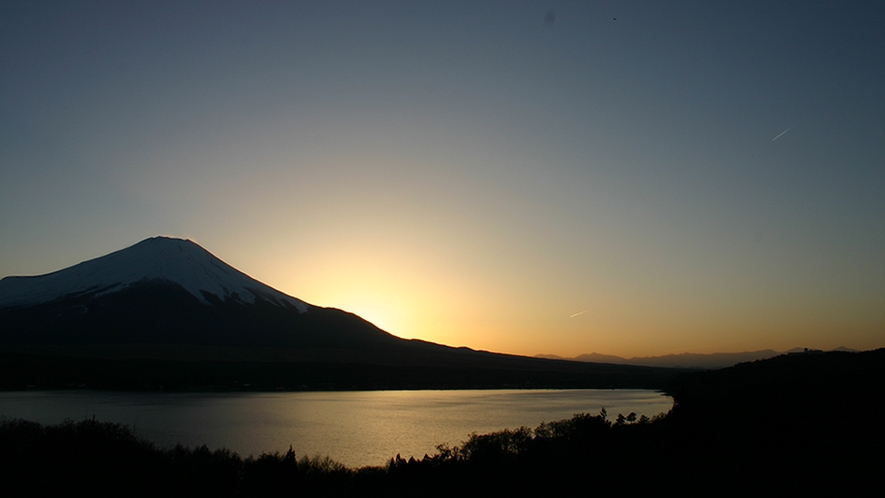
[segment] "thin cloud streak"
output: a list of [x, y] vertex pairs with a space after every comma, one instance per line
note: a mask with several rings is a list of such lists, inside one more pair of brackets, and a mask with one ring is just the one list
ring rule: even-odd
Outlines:
[[782, 132], [772, 139], [772, 142], [776, 140], [788, 132], [791, 128], [788, 128]]
[[582, 311], [571, 315], [570, 316], [569, 318], [573, 318], [583, 314], [590, 310], [588, 309], [586, 309]]

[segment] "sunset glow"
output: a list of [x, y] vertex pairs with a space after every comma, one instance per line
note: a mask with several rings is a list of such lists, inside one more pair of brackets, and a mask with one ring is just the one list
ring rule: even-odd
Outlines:
[[351, 311], [397, 336], [505, 353], [574, 355], [596, 352], [627, 357], [805, 347], [870, 349], [885, 346], [885, 58], [881, 7], [867, 4], [693, 3], [669, 5], [640, 2], [491, 3], [333, 2], [138, 4], [25, 4], [0, 7], [3, 46], [0, 66], [0, 276], [48, 273], [161, 234], [192, 239], [229, 264], [274, 288], [312, 304]]

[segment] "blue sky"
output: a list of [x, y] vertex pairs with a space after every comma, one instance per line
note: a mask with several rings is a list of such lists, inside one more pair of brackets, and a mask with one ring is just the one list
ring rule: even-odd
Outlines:
[[574, 355], [593, 351], [625, 355], [846, 346], [863, 349], [885, 346], [885, 14], [879, 2], [616, 2], [6, 2], [0, 13], [0, 276], [47, 273], [160, 234], [191, 238], [251, 276], [310, 303], [352, 310], [397, 335], [505, 352]]

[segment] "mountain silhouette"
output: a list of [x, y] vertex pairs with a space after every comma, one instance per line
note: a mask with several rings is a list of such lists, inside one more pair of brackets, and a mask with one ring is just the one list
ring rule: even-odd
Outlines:
[[42, 276], [9, 276], [0, 280], [0, 375], [6, 388], [83, 385], [99, 388], [203, 388], [238, 389], [248, 385], [287, 389], [565, 387], [658, 387], [678, 372], [625, 365], [604, 365], [501, 354], [396, 337], [354, 314], [337, 309], [314, 306], [264, 284], [235, 269], [190, 240], [155, 236], [113, 253]]
[[0, 338], [4, 344], [60, 345], [133, 344], [182, 344], [206, 346], [329, 347], [365, 348], [372, 345], [397, 342], [396, 338], [355, 315], [338, 310], [313, 306], [264, 284], [233, 268], [192, 241], [165, 237], [153, 237], [127, 248], [45, 275], [25, 277], [6, 277], [0, 281], [0, 321], [4, 326]]

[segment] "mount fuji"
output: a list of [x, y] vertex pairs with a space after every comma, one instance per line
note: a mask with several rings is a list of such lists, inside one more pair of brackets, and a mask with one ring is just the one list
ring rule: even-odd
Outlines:
[[127, 248], [65, 269], [41, 276], [23, 277], [11, 276], [0, 280], [0, 308], [13, 306], [34, 305], [61, 299], [87, 295], [93, 298], [127, 289], [135, 285], [150, 282], [167, 282], [181, 287], [203, 304], [211, 304], [210, 300], [230, 300], [243, 303], [254, 303], [258, 298], [280, 306], [292, 306], [302, 313], [307, 311], [307, 304], [255, 280], [225, 263], [192, 241], [165, 237], [152, 237]]
[[0, 345], [43, 345], [92, 346], [100, 344], [186, 344], [196, 346], [258, 346], [282, 348], [317, 347], [321, 348], [372, 349], [402, 341], [354, 315], [335, 309], [317, 307], [281, 292], [240, 272], [190, 240], [154, 236], [122, 250], [48, 274], [37, 276], [10, 276], [0, 280]]
[[355, 315], [338, 309], [315, 306], [265, 285], [230, 266], [192, 241], [156, 236], [110, 254], [41, 276], [12, 276], [0, 279], [0, 389], [60, 388], [135, 389], [309, 390], [314, 389], [583, 388], [640, 387], [658, 388], [675, 372], [627, 365], [605, 365], [507, 355], [396, 337]]

